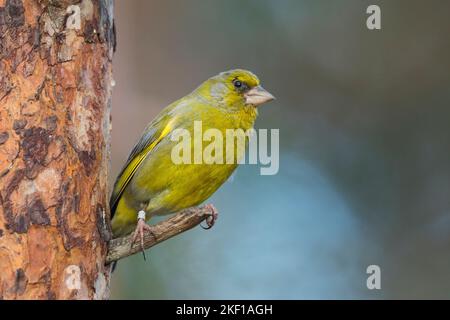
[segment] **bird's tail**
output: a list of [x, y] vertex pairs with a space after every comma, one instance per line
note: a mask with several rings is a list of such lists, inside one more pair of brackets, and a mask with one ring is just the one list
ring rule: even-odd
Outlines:
[[[113, 238], [117, 238], [125, 236], [129, 234], [133, 231], [136, 226], [137, 220], [137, 211], [133, 208], [127, 205], [123, 199], [120, 199], [118, 205], [114, 208], [114, 212], [112, 216], [111, 225], [113, 236]], [[117, 261], [115, 261], [110, 264], [111, 270], [111, 274], [116, 269], [117, 265]]]

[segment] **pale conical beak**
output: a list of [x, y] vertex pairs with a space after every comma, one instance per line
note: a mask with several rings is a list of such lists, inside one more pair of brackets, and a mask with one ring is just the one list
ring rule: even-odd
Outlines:
[[256, 86], [245, 93], [244, 96], [246, 100], [246, 104], [250, 104], [253, 105], [258, 106], [264, 103], [274, 100], [275, 98], [272, 94], [267, 91], [261, 86]]

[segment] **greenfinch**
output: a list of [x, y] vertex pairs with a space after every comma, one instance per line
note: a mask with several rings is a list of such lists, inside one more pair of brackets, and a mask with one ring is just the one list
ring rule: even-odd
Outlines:
[[252, 128], [258, 113], [257, 106], [274, 99], [270, 93], [261, 87], [259, 79], [249, 71], [237, 69], [221, 73], [207, 80], [191, 93], [166, 107], [159, 114], [145, 129], [142, 136], [133, 149], [115, 182], [110, 201], [113, 237], [117, 237], [129, 234], [135, 229], [135, 235], [150, 229], [146, 223], [152, 216], [169, 214], [201, 204], [215, 192], [229, 177], [236, 168], [239, 163], [185, 164], [175, 164], [171, 157], [172, 151], [177, 142], [170, 138], [175, 129], [183, 129], [194, 135], [194, 121], [201, 121], [204, 130], [214, 128], [223, 133], [228, 129], [238, 129], [247, 130]]

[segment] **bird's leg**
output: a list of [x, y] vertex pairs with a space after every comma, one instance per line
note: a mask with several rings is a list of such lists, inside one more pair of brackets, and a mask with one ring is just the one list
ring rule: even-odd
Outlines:
[[206, 230], [209, 229], [213, 227], [218, 217], [218, 211], [212, 204], [208, 204], [204, 206], [211, 211], [211, 214], [206, 218], [206, 222], [207, 226], [206, 227], [202, 226], [202, 228]]
[[139, 236], [140, 236], [140, 240], [141, 248], [143, 254], [144, 260], [146, 260], [144, 244], [144, 234], [146, 230], [152, 234], [153, 234], [151, 228], [146, 222], [146, 215], [145, 211], [141, 210], [138, 213], [138, 219], [136, 228], [134, 232], [133, 237], [131, 244], [132, 247], [134, 243], [135, 243], [138, 237]]

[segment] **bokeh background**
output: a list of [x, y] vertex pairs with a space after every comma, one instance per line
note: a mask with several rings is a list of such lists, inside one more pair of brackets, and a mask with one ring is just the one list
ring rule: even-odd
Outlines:
[[[276, 176], [260, 176], [258, 166], [244, 165], [210, 200], [221, 211], [218, 223], [209, 231], [196, 228], [157, 246], [147, 253], [147, 263], [138, 254], [119, 263], [112, 282], [113, 298], [146, 299], [217, 299], [237, 298], [254, 299], [450, 298], [450, 83], [450, 2], [445, 0], [348, 1], [304, 0], [153, 1], [119, 0], [115, 11], [118, 42], [114, 63], [116, 85], [113, 97], [112, 176], [116, 175], [144, 127], [163, 107], [189, 92], [210, 76], [225, 70], [239, 67], [251, 70], [261, 77], [264, 86], [277, 97], [276, 101], [262, 107], [256, 128], [280, 128], [280, 170]], [[369, 4], [379, 4], [382, 11], [382, 31], [369, 31], [366, 27], [366, 9]], [[381, 267], [382, 290], [368, 290], [366, 286], [366, 267], [372, 263]]]

